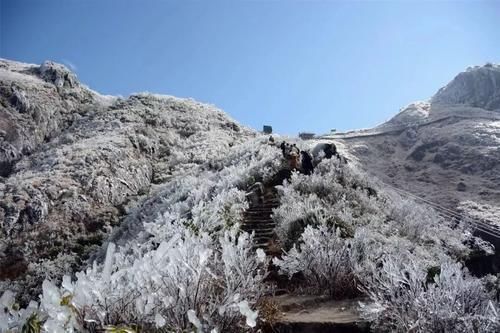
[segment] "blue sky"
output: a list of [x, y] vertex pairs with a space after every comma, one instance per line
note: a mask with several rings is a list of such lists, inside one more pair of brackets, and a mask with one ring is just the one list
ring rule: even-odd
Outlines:
[[343, 129], [371, 127], [388, 119], [409, 102], [426, 99], [469, 65], [500, 62], [500, 2], [490, 1], [387, 1], [383, 2], [371, 1], [211, 1], [43, 0], [0, 0], [0, 57], [31, 63], [40, 63], [47, 59], [64, 63], [75, 70], [81, 81], [103, 94], [126, 95], [135, 92], [146, 91], [191, 98], [220, 107], [241, 123], [259, 129], [264, 124], [273, 125], [275, 131], [286, 134], [295, 134], [300, 131], [327, 132], [332, 128]]

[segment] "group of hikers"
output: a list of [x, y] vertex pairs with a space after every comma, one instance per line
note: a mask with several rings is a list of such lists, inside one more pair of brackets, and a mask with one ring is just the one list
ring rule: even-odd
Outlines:
[[283, 156], [288, 163], [289, 170], [297, 170], [302, 172], [307, 175], [312, 174], [314, 167], [312, 161], [313, 161], [312, 157], [310, 153], [306, 151], [302, 151], [294, 144], [290, 144], [284, 141], [283, 141], [280, 146]]
[[[309, 175], [313, 172], [315, 164], [317, 164], [318, 160], [322, 158], [325, 158], [329, 159], [335, 156], [339, 157], [335, 144], [329, 143], [319, 143], [313, 148], [311, 152], [304, 150], [300, 150], [295, 143], [291, 144], [283, 140], [279, 146], [279, 147], [287, 164], [287, 168], [292, 171], [298, 171], [304, 174]], [[275, 144], [273, 136], [268, 139], [271, 144]]]
[[269, 138], [269, 144], [277, 147], [281, 149], [285, 163], [284, 167], [273, 176], [273, 178], [264, 185], [262, 182], [257, 182], [248, 188], [246, 196], [253, 206], [263, 202], [265, 186], [272, 186], [281, 185], [285, 179], [290, 179], [293, 171], [297, 171], [309, 176], [314, 171], [314, 167], [324, 158], [330, 159], [334, 156], [346, 162], [337, 152], [336, 146], [332, 143], [319, 143], [310, 152], [305, 150], [300, 150], [295, 143], [291, 144], [283, 140], [280, 144], [277, 144], [272, 135]]

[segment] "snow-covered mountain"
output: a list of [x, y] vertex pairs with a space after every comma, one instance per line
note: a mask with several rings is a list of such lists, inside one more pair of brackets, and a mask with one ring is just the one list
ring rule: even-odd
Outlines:
[[493, 212], [500, 203], [500, 66], [491, 64], [470, 68], [456, 76], [451, 82], [441, 89], [427, 102], [412, 103], [387, 122], [373, 129], [350, 133], [349, 136], [337, 136], [369, 173], [374, 174], [383, 181], [450, 208], [469, 207], [478, 206], [485, 210], [489, 204]]
[[[480, 278], [469, 273], [464, 267], [473, 257], [493, 254], [491, 245], [474, 236], [469, 225], [455, 223], [370, 176], [374, 172], [385, 182], [408, 186], [419, 185], [425, 195], [438, 195], [452, 204], [458, 199], [479, 199], [494, 205], [499, 189], [486, 185], [488, 180], [498, 182], [497, 159], [498, 149], [497, 112], [468, 105], [414, 103], [385, 125], [356, 134], [364, 137], [338, 140], [342, 152], [362, 163], [346, 163], [344, 158], [329, 157], [311, 141], [277, 137], [276, 142], [238, 124], [217, 108], [185, 99], [141, 93], [125, 98], [102, 96], [82, 85], [66, 67], [48, 61], [40, 66], [0, 60], [0, 332], [94, 332], [98, 331], [145, 332], [253, 332], [271, 327], [281, 313], [275, 302], [273, 289], [282, 286], [293, 297], [300, 293], [319, 295], [324, 299], [362, 297], [363, 302], [357, 310], [366, 325], [352, 325], [356, 331], [368, 326], [379, 332], [497, 332], [500, 328], [499, 279], [491, 275]], [[313, 172], [289, 170], [298, 160], [280, 149], [281, 138], [303, 150], [316, 151]], [[464, 184], [454, 188], [464, 195], [455, 197], [445, 191], [451, 178], [461, 176]], [[427, 179], [444, 182], [432, 191]], [[426, 179], [404, 180], [411, 173]], [[486, 205], [476, 211], [485, 216]], [[449, 135], [439, 129], [454, 129]], [[395, 165], [403, 164], [404, 175]], [[488, 217], [497, 214], [489, 208]]]

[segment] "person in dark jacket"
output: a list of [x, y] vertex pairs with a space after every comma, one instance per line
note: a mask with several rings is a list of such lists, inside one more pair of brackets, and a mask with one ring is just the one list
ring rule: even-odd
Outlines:
[[287, 145], [288, 144], [284, 141], [283, 141], [280, 146], [280, 147], [282, 151], [283, 157], [286, 157]]
[[316, 164], [320, 162], [321, 158], [321, 155], [324, 154], [322, 157], [323, 158], [329, 159], [335, 156], [338, 158], [340, 158], [339, 154], [338, 154], [336, 146], [332, 143], [319, 143], [313, 148], [312, 153], [313, 159]]
[[302, 170], [304, 174], [309, 175], [313, 172], [314, 166], [313, 168], [312, 157], [307, 151], [301, 151], [301, 162]]
[[324, 149], [325, 157], [325, 158], [329, 159], [333, 157], [334, 156], [338, 156], [336, 148], [337, 147], [333, 144], [326, 144]]

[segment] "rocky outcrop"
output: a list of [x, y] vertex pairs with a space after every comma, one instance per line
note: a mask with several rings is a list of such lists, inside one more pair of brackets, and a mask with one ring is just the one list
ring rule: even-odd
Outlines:
[[102, 101], [97, 94], [80, 86], [73, 74], [63, 66], [50, 62], [46, 62], [41, 66], [14, 63], [6, 60], [0, 60], [0, 172], [0, 176], [7, 177], [12, 171], [13, 164], [23, 156], [31, 154], [42, 144], [48, 142], [70, 126], [76, 119], [89, 111], [102, 106]]
[[496, 64], [487, 64], [483, 66], [478, 66], [470, 68], [456, 76], [449, 84], [439, 90], [432, 99], [432, 104], [442, 104], [449, 105], [460, 104], [475, 107], [482, 108], [486, 110], [500, 110], [500, 65]]
[[7, 288], [18, 292], [24, 301], [35, 297], [44, 278], [59, 278], [64, 272], [76, 270], [121, 221], [130, 208], [141, 202], [152, 186], [167, 182], [171, 176], [185, 169], [199, 164], [216, 151], [254, 135], [252, 131], [238, 125], [221, 111], [194, 101], [147, 94], [133, 95], [126, 99], [102, 96], [81, 85], [74, 74], [61, 65], [46, 61], [42, 66], [21, 64], [1, 59], [0, 64], [0, 220], [0, 293]]

